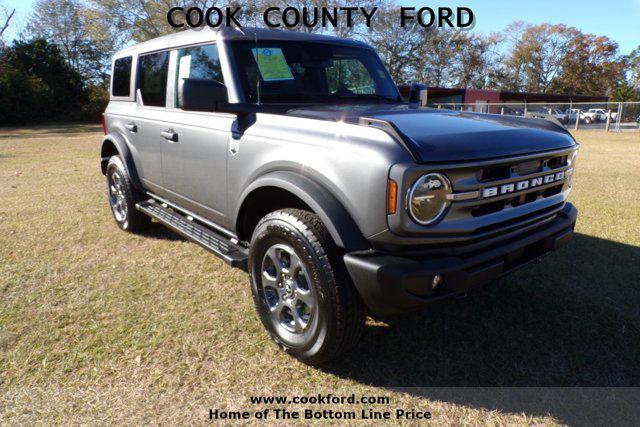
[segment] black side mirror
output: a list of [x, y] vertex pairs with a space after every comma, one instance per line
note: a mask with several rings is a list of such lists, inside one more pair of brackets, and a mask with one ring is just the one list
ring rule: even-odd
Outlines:
[[410, 88], [409, 99], [409, 103], [422, 105], [423, 99], [426, 106], [426, 98], [427, 86], [423, 84], [419, 83], [413, 83]]
[[178, 90], [178, 107], [187, 111], [203, 111], [212, 112], [217, 111], [217, 107], [219, 103], [226, 103], [228, 99], [226, 86], [220, 82], [204, 79], [184, 78], [179, 81]]

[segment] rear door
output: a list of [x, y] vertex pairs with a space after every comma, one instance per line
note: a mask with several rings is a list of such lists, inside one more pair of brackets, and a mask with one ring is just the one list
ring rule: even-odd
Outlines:
[[146, 187], [158, 194], [167, 195], [163, 188], [162, 165], [162, 152], [164, 140], [161, 133], [164, 128], [163, 121], [168, 118], [166, 105], [167, 95], [167, 81], [169, 66], [169, 51], [164, 51], [141, 55], [138, 57], [136, 93], [136, 112], [129, 125], [133, 128], [129, 130], [134, 136], [135, 140], [134, 147], [137, 152], [135, 156], [139, 159], [142, 173], [141, 177]]
[[151, 184], [161, 184], [161, 153], [159, 145], [142, 137], [146, 132], [146, 126], [142, 125], [144, 121], [140, 115], [139, 109], [135, 102], [135, 94], [137, 86], [136, 74], [137, 64], [137, 56], [128, 55], [115, 59], [113, 64], [111, 86], [111, 99], [105, 115], [109, 122], [109, 127], [117, 129], [127, 142], [133, 154], [133, 159], [138, 175], [146, 185]]
[[186, 111], [179, 108], [178, 101], [178, 87], [181, 79], [205, 79], [224, 83], [217, 46], [211, 43], [178, 49], [171, 52], [171, 62], [169, 75], [170, 117], [163, 125], [163, 131], [175, 136], [173, 139], [165, 139], [162, 152], [162, 170], [164, 186], [178, 204], [196, 213], [223, 225], [228, 225], [226, 189], [227, 191], [227, 149], [235, 116], [230, 114], [198, 111]]

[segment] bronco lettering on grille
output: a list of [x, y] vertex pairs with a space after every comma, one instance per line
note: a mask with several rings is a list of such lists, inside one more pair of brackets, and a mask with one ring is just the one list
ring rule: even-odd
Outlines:
[[517, 192], [547, 184], [562, 182], [571, 174], [572, 170], [568, 168], [568, 170], [519, 181], [504, 184], [499, 186], [487, 187], [482, 190], [482, 198], [488, 198]]

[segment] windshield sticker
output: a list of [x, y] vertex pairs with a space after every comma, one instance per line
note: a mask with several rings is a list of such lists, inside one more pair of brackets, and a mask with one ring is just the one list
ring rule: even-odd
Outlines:
[[253, 48], [252, 52], [258, 65], [259, 71], [264, 81], [295, 80], [287, 63], [281, 48]]

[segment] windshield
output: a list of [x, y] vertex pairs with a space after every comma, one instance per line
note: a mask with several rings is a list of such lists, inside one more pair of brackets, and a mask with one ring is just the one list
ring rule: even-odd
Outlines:
[[281, 103], [301, 102], [306, 103], [323, 102], [349, 103], [368, 102], [396, 102], [401, 100], [397, 88], [378, 57], [373, 50], [365, 48], [313, 42], [259, 40], [257, 44], [253, 41], [232, 41], [231, 45], [246, 102]]

